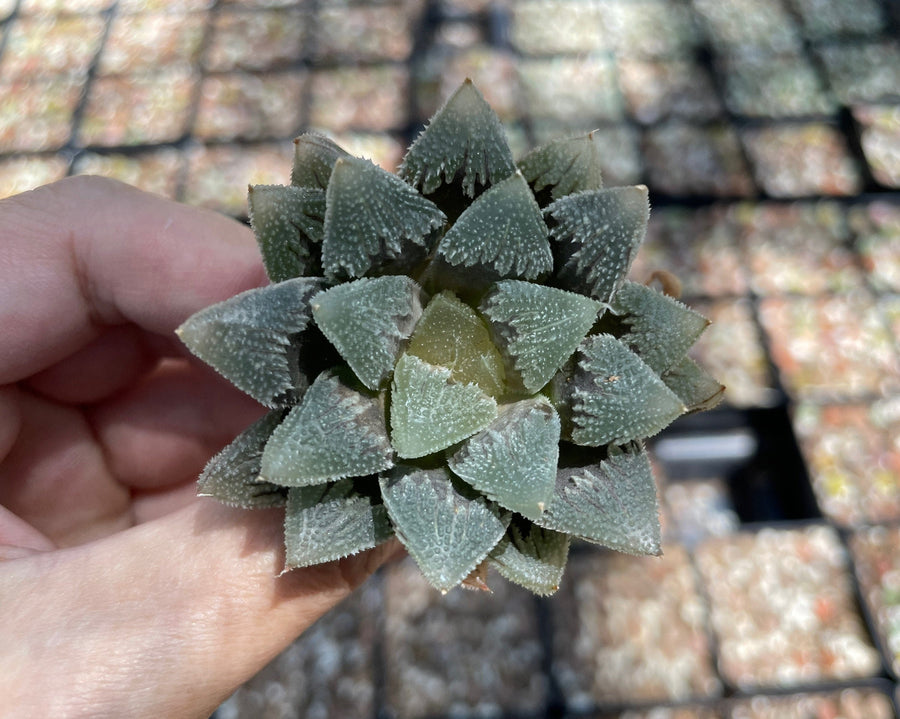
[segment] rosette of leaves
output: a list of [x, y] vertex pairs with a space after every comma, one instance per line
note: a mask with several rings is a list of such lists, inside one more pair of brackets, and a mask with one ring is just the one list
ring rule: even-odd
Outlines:
[[624, 279], [646, 230], [649, 211], [646, 187], [603, 188], [597, 148], [591, 135], [550, 142], [515, 163], [499, 119], [468, 80], [447, 101], [408, 150], [397, 175], [348, 154], [327, 138], [309, 133], [296, 140], [291, 185], [250, 187], [251, 221], [271, 283], [204, 309], [184, 322], [178, 334], [194, 353], [270, 410], [208, 463], [199, 480], [200, 493], [243, 508], [285, 506], [286, 569], [319, 564], [357, 553], [397, 535], [432, 586], [444, 592], [460, 584], [483, 587], [487, 567], [541, 595], [558, 588], [573, 537], [628, 553], [660, 553], [657, 494], [643, 442], [682, 414], [713, 406], [723, 388], [686, 355], [708, 322], [670, 296]]

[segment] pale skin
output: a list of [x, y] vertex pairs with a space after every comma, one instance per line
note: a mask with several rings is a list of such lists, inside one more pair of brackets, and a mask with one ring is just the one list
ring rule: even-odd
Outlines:
[[206, 460], [263, 412], [260, 407], [185, 353], [173, 332], [194, 311], [266, 281], [254, 239], [246, 227], [220, 215], [180, 205], [101, 178], [73, 178], [0, 202], [0, 639], [0, 715], [7, 717], [166, 717], [170, 719], [204, 717], [314, 622], [362, 583], [397, 547], [392, 543], [345, 560], [283, 574], [281, 510], [235, 510], [196, 495], [195, 481]]

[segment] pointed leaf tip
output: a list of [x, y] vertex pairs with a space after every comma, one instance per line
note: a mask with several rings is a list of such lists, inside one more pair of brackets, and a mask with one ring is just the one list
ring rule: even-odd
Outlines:
[[351, 157], [348, 153], [327, 137], [314, 133], [305, 133], [294, 140], [294, 158], [291, 176], [291, 185], [298, 187], [326, 190], [333, 167], [337, 160], [343, 157]]
[[552, 200], [557, 200], [565, 196], [582, 191], [602, 189], [602, 177], [598, 147], [593, 132], [573, 138], [561, 138], [537, 148], [526, 155], [517, 165], [535, 192], [544, 195], [549, 192]]

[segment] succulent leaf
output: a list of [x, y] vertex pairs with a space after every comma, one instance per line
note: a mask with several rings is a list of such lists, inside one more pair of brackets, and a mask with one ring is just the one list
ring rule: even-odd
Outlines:
[[260, 473], [262, 479], [281, 485], [294, 487], [315, 485], [342, 478], [373, 474], [392, 466], [392, 450], [385, 424], [383, 408], [378, 397], [361, 393], [349, 386], [334, 372], [322, 372], [308, 389], [300, 405], [293, 408], [284, 420], [274, 431], [263, 453]]
[[682, 303], [647, 286], [632, 282], [626, 281], [617, 294], [612, 304], [612, 311], [621, 316], [628, 331], [618, 338], [659, 374], [667, 371], [685, 357], [688, 350], [709, 324], [708, 320]]
[[497, 403], [474, 384], [463, 384], [452, 381], [450, 369], [430, 364], [413, 355], [404, 354], [398, 362], [394, 373], [390, 407], [391, 441], [398, 456], [408, 459], [422, 457], [447, 448], [485, 428], [497, 415]]
[[410, 269], [423, 260], [431, 248], [433, 233], [442, 227], [446, 218], [438, 208], [395, 175], [386, 171], [367, 160], [359, 158], [339, 158], [334, 166], [326, 193], [326, 207], [322, 253], [323, 270], [329, 279], [359, 278], [365, 275], [391, 273]]
[[260, 248], [267, 275], [272, 283], [317, 272], [319, 248], [314, 246], [321, 242], [324, 228], [325, 200], [325, 190], [276, 185], [259, 185], [250, 187], [248, 196], [250, 223]]
[[421, 288], [409, 277], [391, 275], [375, 278], [364, 278], [332, 287], [317, 295], [310, 301], [315, 322], [363, 384], [370, 389], [377, 390], [389, 379], [398, 358], [423, 312]]
[[688, 412], [704, 411], [715, 407], [722, 399], [725, 388], [707, 372], [689, 357], [685, 357], [661, 377], [664, 383], [679, 397], [686, 407]]
[[499, 119], [472, 82], [467, 80], [443, 105], [409, 149], [400, 168], [400, 175], [425, 195], [431, 194], [442, 185], [452, 183], [459, 179], [466, 197], [475, 197], [478, 188], [489, 186], [515, 172], [515, 164], [503, 129]]
[[597, 190], [603, 188], [599, 151], [593, 132], [578, 137], [557, 139], [533, 150], [518, 162], [519, 169], [534, 191], [536, 195], [549, 193], [553, 201], [573, 193], [591, 190]]
[[456, 297], [452, 292], [445, 291], [433, 297], [426, 307], [412, 335], [407, 352], [429, 363], [450, 369], [452, 380], [462, 383], [475, 383], [486, 393], [496, 398], [504, 392], [504, 371], [503, 360], [491, 339], [487, 326], [474, 310]]
[[497, 283], [489, 294], [482, 300], [479, 309], [489, 321], [496, 343], [510, 360], [510, 374], [517, 376], [524, 388], [533, 394], [549, 382], [575, 350], [593, 325], [602, 307], [597, 301], [585, 296], [542, 285], [514, 280], [505, 280]]
[[178, 328], [177, 334], [194, 354], [256, 400], [269, 407], [282, 406], [296, 401], [307, 384], [299, 368], [299, 340], [310, 319], [309, 298], [324, 287], [323, 279], [303, 277], [247, 291], [195, 313]]
[[514, 516], [504, 537], [490, 555], [490, 559], [504, 578], [521, 586], [538, 595], [547, 596], [557, 592], [567, 560], [570, 543], [569, 535], [540, 527], [526, 520]]
[[207, 463], [198, 481], [198, 495], [212, 497], [229, 506], [248, 508], [262, 508], [284, 506], [288, 490], [277, 485], [259, 481], [261, 458], [266, 443], [274, 430], [283, 419], [285, 410], [279, 409], [271, 411], [245, 430]]
[[291, 175], [291, 185], [298, 187], [326, 190], [333, 167], [337, 160], [343, 157], [351, 157], [348, 153], [327, 137], [314, 133], [305, 133], [294, 140], [294, 160]]
[[555, 280], [560, 287], [589, 295], [607, 305], [621, 285], [644, 237], [649, 217], [648, 190], [643, 185], [581, 192], [561, 198], [547, 207], [545, 213], [550, 225], [550, 235], [557, 258]]
[[645, 451], [639, 445], [633, 444], [623, 448], [613, 445], [609, 447], [608, 457], [600, 462], [582, 467], [560, 467], [557, 476], [555, 496], [537, 523], [543, 527], [561, 532], [626, 553], [657, 555], [661, 554], [661, 542], [656, 488], [649, 460]]
[[683, 403], [641, 359], [610, 335], [595, 335], [587, 338], [581, 345], [576, 355], [576, 368], [570, 377], [558, 377], [554, 387], [565, 399], [563, 404], [569, 413], [571, 440], [576, 444], [595, 447], [610, 444], [622, 444], [632, 440], [654, 435], [685, 411]]
[[536, 397], [507, 405], [488, 427], [471, 437], [447, 460], [450, 469], [469, 484], [505, 508], [519, 513], [528, 518], [538, 517], [553, 494], [559, 449], [560, 431], [560, 420], [552, 405], [544, 397]]
[[429, 582], [438, 589], [445, 592], [462, 582], [502, 539], [509, 519], [501, 516], [497, 508], [480, 495], [453, 478], [446, 468], [427, 470], [401, 465], [381, 475], [380, 482], [384, 502], [398, 537], [413, 557]]
[[318, 564], [343, 558], [377, 546], [393, 536], [393, 530], [384, 505], [365, 492], [358, 491], [360, 483], [377, 484], [373, 477], [361, 480], [344, 479], [332, 484], [293, 488], [289, 490], [284, 523], [285, 549], [285, 570]]

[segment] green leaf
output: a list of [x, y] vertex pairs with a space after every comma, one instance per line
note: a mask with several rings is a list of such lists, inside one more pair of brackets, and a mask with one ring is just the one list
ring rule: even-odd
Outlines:
[[686, 410], [683, 403], [641, 359], [610, 335], [595, 335], [587, 338], [576, 353], [577, 365], [571, 377], [558, 376], [555, 389], [562, 401], [556, 408], [569, 414], [571, 441], [583, 446], [599, 446], [613, 443], [618, 444], [656, 434]]
[[451, 381], [451, 370], [426, 363], [414, 355], [404, 354], [397, 363], [394, 374], [391, 399], [391, 440], [397, 454], [404, 458], [422, 457], [448, 447], [485, 428], [497, 414], [497, 403], [474, 384], [462, 384]]
[[541, 526], [561, 532], [626, 553], [657, 555], [661, 554], [657, 493], [649, 460], [645, 451], [636, 444], [623, 449], [614, 445], [609, 447], [608, 457], [597, 463], [581, 467], [561, 467], [557, 474], [556, 493], [547, 509], [537, 523]]
[[377, 397], [360, 393], [343, 382], [339, 376], [331, 372], [322, 372], [306, 392], [301, 404], [293, 409], [273, 433], [262, 456], [261, 479], [285, 486], [309, 486], [340, 478], [372, 474], [392, 466], [392, 450], [385, 425], [383, 408]]
[[307, 327], [310, 317], [309, 298], [323, 288], [325, 282], [320, 278], [294, 278], [280, 283], [246, 291], [222, 302], [210, 306], [189, 317], [175, 332], [192, 352], [253, 398], [269, 407], [289, 405], [297, 401], [306, 385], [306, 380], [299, 369], [300, 335]]
[[593, 325], [602, 306], [596, 301], [584, 296], [551, 287], [513, 280], [498, 282], [478, 308], [489, 319], [496, 343], [510, 359], [511, 368], [520, 380], [523, 387], [531, 393], [535, 393], [548, 382], [572, 354]]
[[688, 412], [702, 411], [714, 408], [722, 399], [726, 388], [689, 357], [685, 357], [671, 369], [662, 375], [663, 382], [679, 397], [686, 407]]
[[432, 193], [442, 185], [452, 183], [459, 179], [464, 193], [469, 197], [475, 197], [478, 188], [491, 185], [515, 172], [515, 164], [503, 129], [497, 116], [471, 81], [467, 79], [438, 111], [410, 148], [401, 165], [400, 176], [427, 195]]
[[327, 190], [322, 257], [324, 272], [329, 279], [355, 278], [373, 274], [388, 274], [410, 269], [422, 261], [431, 248], [434, 232], [442, 227], [446, 219], [438, 208], [395, 175], [386, 171], [367, 160], [359, 158], [341, 158], [335, 163]]
[[545, 194], [549, 191], [553, 201], [577, 192], [602, 189], [602, 180], [599, 150], [592, 133], [576, 137], [558, 139], [535, 149], [519, 161], [518, 167], [536, 194]]
[[468, 439], [459, 450], [448, 459], [450, 470], [491, 499], [508, 509], [530, 518], [539, 517], [553, 494], [559, 450], [560, 420], [549, 401], [540, 396], [508, 405], [488, 427]]
[[508, 519], [502, 518], [495, 506], [451, 476], [446, 468], [427, 470], [406, 466], [398, 466], [380, 477], [382, 496], [397, 535], [419, 566], [426, 579], [435, 587], [445, 593], [466, 578], [497, 544], [504, 535]]
[[274, 430], [283, 419], [285, 411], [280, 409], [271, 411], [244, 431], [226, 447], [209, 460], [198, 480], [198, 495], [210, 496], [227, 505], [245, 508], [259, 508], [283, 506], [286, 498], [286, 490], [273, 484], [259, 481], [261, 458], [266, 443]]
[[291, 176], [291, 184], [296, 187], [313, 188], [323, 190], [327, 188], [332, 170], [337, 160], [343, 157], [351, 157], [348, 153], [327, 137], [313, 133], [305, 133], [294, 140], [294, 158]]
[[556, 592], [559, 587], [566, 564], [570, 542], [569, 535], [540, 527], [524, 519], [514, 517], [503, 538], [490, 555], [490, 559], [504, 578], [521, 586], [538, 595], [547, 596]]
[[325, 209], [325, 192], [319, 189], [303, 189], [291, 186], [269, 185], [258, 185], [249, 187], [249, 204], [250, 222], [260, 248], [267, 274], [270, 280], [275, 283], [319, 271], [319, 244], [322, 240]]
[[553, 260], [548, 237], [548, 230], [535, 199], [521, 174], [516, 173], [492, 187], [477, 198], [462, 214], [445, 235], [438, 246], [437, 255], [458, 273], [464, 271], [467, 278], [474, 271], [491, 281], [508, 278], [534, 279], [551, 272]]
[[582, 192], [564, 197], [551, 204], [544, 212], [549, 219], [550, 235], [557, 256], [556, 281], [563, 288], [591, 296], [608, 304], [622, 283], [644, 237], [649, 216], [648, 192], [645, 186], [633, 186]]
[[[332, 484], [289, 489], [284, 526], [286, 557], [285, 570], [314, 565], [339, 559], [377, 546], [394, 535], [385, 507], [372, 496], [377, 492], [375, 477], [358, 480], [345, 479]], [[371, 491], [360, 492], [359, 488], [363, 483], [372, 485]]]
[[628, 281], [623, 285], [614, 299], [611, 308], [614, 313], [620, 315], [628, 331], [618, 339], [632, 350], [658, 374], [664, 373], [680, 361], [709, 324], [708, 320], [682, 303], [647, 286]]
[[486, 325], [473, 309], [460, 300], [451, 292], [445, 291], [433, 297], [426, 307], [422, 316], [412, 335], [407, 352], [431, 364], [447, 368], [451, 371], [451, 379], [456, 382], [477, 384], [483, 391], [496, 398], [504, 392], [504, 370], [502, 357], [493, 343]]
[[316, 323], [364, 385], [375, 391], [391, 376], [393, 368], [422, 313], [422, 292], [420, 287], [408, 277], [391, 275], [375, 278], [365, 278], [335, 286], [315, 296], [311, 302], [313, 317]]

